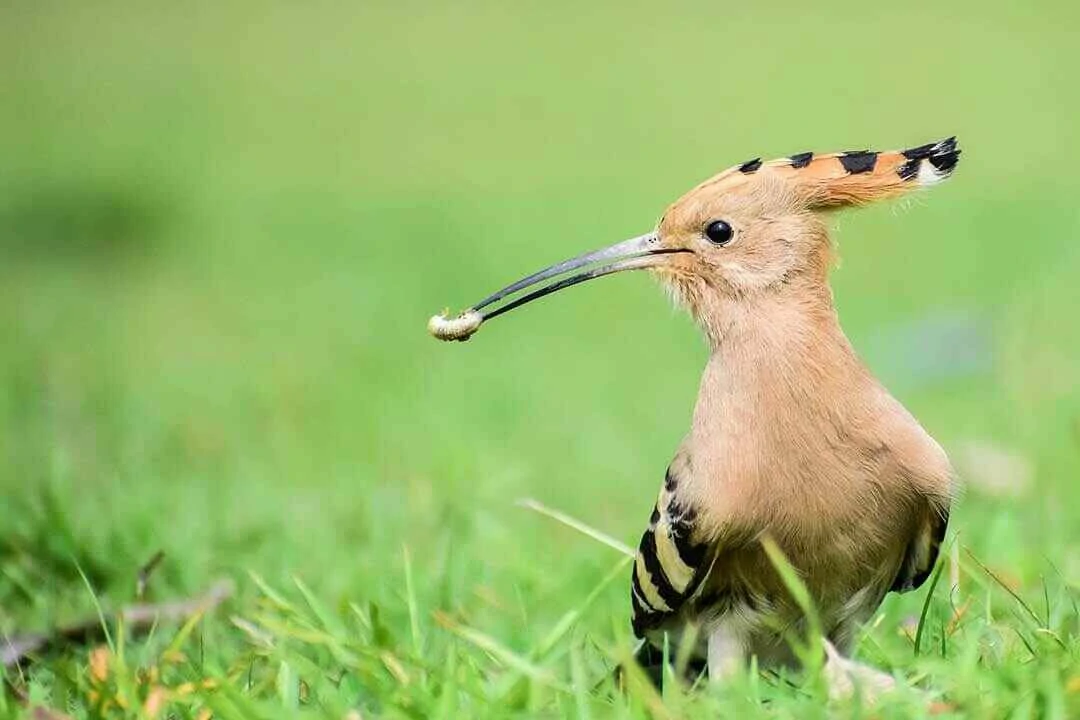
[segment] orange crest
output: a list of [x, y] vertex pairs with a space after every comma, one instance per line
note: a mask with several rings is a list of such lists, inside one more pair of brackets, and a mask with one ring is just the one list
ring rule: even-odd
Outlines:
[[824, 209], [871, 202], [900, 195], [916, 188], [934, 184], [950, 176], [958, 162], [960, 153], [954, 136], [941, 141], [898, 151], [876, 152], [865, 150], [816, 155], [808, 152], [765, 162], [754, 159], [724, 171], [696, 187], [688, 196], [704, 191], [709, 194], [736, 192], [749, 185], [758, 186], [771, 179], [782, 180], [808, 207]]

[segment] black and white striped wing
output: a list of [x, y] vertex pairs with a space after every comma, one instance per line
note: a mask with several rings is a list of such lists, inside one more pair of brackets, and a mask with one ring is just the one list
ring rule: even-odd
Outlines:
[[660, 629], [679, 615], [688, 601], [692, 599], [709, 573], [714, 554], [696, 524], [698, 513], [690, 504], [680, 500], [678, 493], [680, 470], [686, 465], [677, 458], [669, 469], [648, 527], [641, 538], [633, 570], [631, 594], [633, 609], [632, 624], [635, 635], [643, 639], [648, 632]]

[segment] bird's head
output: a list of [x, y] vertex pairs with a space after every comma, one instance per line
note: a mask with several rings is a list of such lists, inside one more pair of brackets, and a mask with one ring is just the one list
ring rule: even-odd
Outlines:
[[[561, 289], [618, 271], [648, 268], [658, 275], [697, 318], [708, 325], [723, 308], [767, 294], [798, 294], [825, 288], [831, 250], [823, 214], [830, 210], [896, 196], [941, 181], [953, 172], [960, 153], [954, 137], [940, 142], [894, 152], [857, 151], [819, 155], [805, 153], [767, 162], [755, 159], [721, 172], [692, 189], [668, 208], [653, 232], [559, 263], [509, 285], [453, 320], [436, 317], [428, 327], [440, 339], [466, 340], [482, 322]], [[549, 280], [549, 284], [515, 297], [519, 293]]]

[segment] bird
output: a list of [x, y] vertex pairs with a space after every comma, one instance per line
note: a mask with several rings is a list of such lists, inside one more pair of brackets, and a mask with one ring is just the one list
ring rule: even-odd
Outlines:
[[841, 328], [828, 276], [837, 256], [828, 226], [835, 211], [910, 194], [951, 177], [962, 153], [952, 138], [895, 151], [805, 152], [774, 160], [751, 159], [703, 181], [669, 206], [651, 232], [547, 267], [505, 287], [451, 320], [444, 312], [429, 322], [430, 333], [443, 340], [467, 340], [487, 321], [564, 288], [622, 271], [648, 269], [699, 324], [709, 350], [689, 428], [668, 466], [632, 566], [629, 591], [632, 631], [642, 642], [636, 657], [655, 680], [665, 641], [691, 643], [688, 655], [714, 679], [723, 680], [756, 657], [760, 668], [799, 666], [788, 639], [791, 629], [807, 628], [807, 618], [765, 549], [767, 540], [780, 550], [807, 589], [829, 649], [848, 657], [859, 632], [890, 592], [909, 592], [922, 586], [937, 563], [957, 489], [956, 475], [943, 448], [866, 367]]

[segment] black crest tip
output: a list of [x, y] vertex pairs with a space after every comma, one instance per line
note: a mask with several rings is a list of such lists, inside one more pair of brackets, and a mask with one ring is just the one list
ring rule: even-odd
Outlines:
[[958, 163], [961, 151], [957, 150], [930, 156], [928, 160], [940, 174], [944, 174], [951, 173]]
[[878, 153], [866, 150], [861, 151], [849, 151], [842, 154], [839, 158], [840, 163], [847, 172], [851, 174], [857, 174], [870, 172], [874, 169], [877, 159]]
[[957, 151], [957, 139], [955, 135], [938, 142], [925, 144], [902, 151], [902, 155], [909, 160], [920, 160], [927, 159], [934, 155], [946, 154]]
[[801, 152], [793, 155], [789, 157], [792, 167], [797, 169], [807, 167], [814, 157], [814, 152]]
[[949, 176], [958, 164], [961, 151], [958, 146], [956, 137], [952, 136], [936, 143], [932, 143], [908, 149], [900, 152], [907, 160], [896, 169], [900, 178], [906, 181], [918, 179], [920, 174], [920, 165], [925, 162], [932, 168], [934, 175], [924, 179], [926, 183], [934, 182], [934, 177], [940, 179]]
[[762, 166], [762, 162], [760, 158], [755, 158], [745, 162], [739, 166], [739, 171], [745, 174], [750, 174], [756, 172]]
[[911, 159], [898, 167], [897, 172], [902, 181], [908, 181], [912, 180], [918, 175], [919, 165], [921, 161], [917, 159]]

